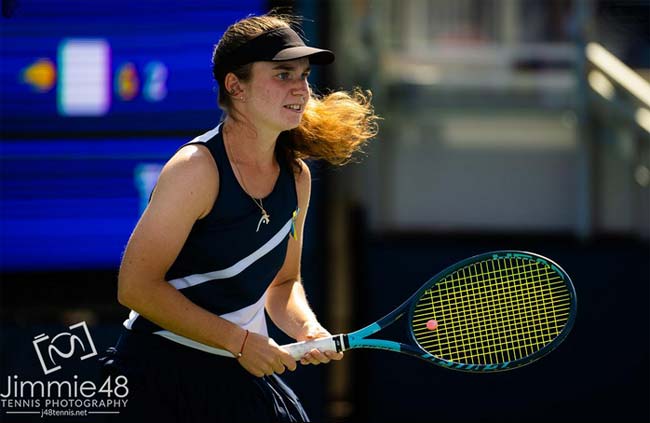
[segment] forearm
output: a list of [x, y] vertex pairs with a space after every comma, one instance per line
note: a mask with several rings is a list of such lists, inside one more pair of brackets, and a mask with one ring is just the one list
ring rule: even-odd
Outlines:
[[308, 303], [302, 283], [298, 280], [289, 281], [273, 286], [268, 290], [266, 304], [266, 309], [273, 322], [284, 332], [292, 338], [297, 339], [306, 333], [305, 328], [309, 325], [318, 325], [317, 318]]
[[139, 289], [133, 288], [126, 290], [120, 288], [119, 301], [123, 304], [159, 326], [176, 334], [216, 348], [224, 349], [234, 353], [238, 353], [245, 333], [242, 328], [196, 305], [165, 281], [155, 281], [147, 284]]

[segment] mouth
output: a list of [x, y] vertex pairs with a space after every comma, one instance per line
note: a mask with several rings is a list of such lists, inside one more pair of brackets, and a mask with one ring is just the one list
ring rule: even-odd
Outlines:
[[291, 104], [283, 106], [285, 108], [291, 110], [295, 112], [302, 112], [303, 108], [303, 105], [301, 104]]

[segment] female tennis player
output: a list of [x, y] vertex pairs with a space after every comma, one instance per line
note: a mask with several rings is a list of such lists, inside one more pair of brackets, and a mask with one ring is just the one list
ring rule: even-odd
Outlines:
[[[375, 117], [368, 95], [338, 91], [320, 98], [313, 94], [307, 81], [312, 65], [330, 64], [335, 58], [331, 51], [306, 46], [292, 27], [296, 23], [286, 16], [270, 14], [243, 19], [229, 27], [213, 51], [213, 73], [219, 88], [218, 101], [224, 113], [220, 125], [182, 146], [163, 168], [149, 203], [128, 242], [119, 273], [118, 301], [132, 310], [124, 324], [123, 334], [104, 359], [108, 374], [128, 376], [129, 402], [117, 419], [121, 421], [173, 421], [220, 422], [309, 421], [298, 399], [277, 375], [296, 368], [296, 361], [267, 334], [265, 311], [279, 328], [298, 341], [330, 336], [310, 308], [300, 279], [300, 259], [304, 225], [310, 198], [310, 171], [302, 159], [323, 159], [334, 164], [345, 164], [376, 132]], [[340, 352], [311, 350], [299, 361], [303, 364], [319, 364], [343, 358]]]

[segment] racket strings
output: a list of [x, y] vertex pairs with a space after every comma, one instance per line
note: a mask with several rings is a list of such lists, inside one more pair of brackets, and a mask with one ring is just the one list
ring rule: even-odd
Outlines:
[[[484, 333], [465, 333], [468, 331], [463, 331], [462, 322], [458, 322], [461, 323], [457, 327], [461, 331], [460, 335], [465, 337], [463, 341], [468, 340], [467, 336], [479, 336], [481, 341], [487, 341], [483, 343], [488, 347], [492, 347], [494, 346], [490, 339], [485, 336], [488, 332], [484, 330]], [[531, 352], [532, 345], [525, 343], [526, 338], [522, 337], [521, 335], [516, 337], [511, 336], [509, 340], [517, 343], [519, 347], [525, 347], [526, 352]], [[496, 313], [492, 310], [486, 309], [488, 310], [483, 310], [483, 314], [491, 315], [496, 319], [496, 323], [500, 324], [503, 319], [504, 315], [508, 313], [508, 309], [504, 310], [500, 313]], [[492, 348], [492, 353], [496, 353], [498, 355], [493, 360], [504, 361], [509, 358], [503, 355], [503, 350]], [[476, 352], [480, 353], [477, 346], [470, 343], [462, 345], [464, 346], [468, 346], [470, 351], [456, 351], [458, 355], [464, 352], [476, 353]], [[514, 318], [510, 327], [519, 329], [521, 326], [522, 319]], [[511, 312], [513, 316], [526, 316], [521, 314], [521, 312], [526, 310], [511, 308]], [[491, 330], [497, 329], [496, 335], [502, 336], [506, 334], [500, 326], [492, 327], [490, 329]], [[503, 284], [500, 286], [496, 286], [494, 291], [496, 294], [500, 294], [502, 289], [506, 288], [507, 284]], [[511, 287], [512, 292], [522, 297], [527, 296], [525, 292], [523, 291], [518, 292]], [[456, 360], [463, 357], [457, 356]], [[521, 302], [517, 302], [516, 304], [521, 304]]]
[[[421, 347], [434, 356], [457, 363], [472, 364], [493, 364], [516, 360], [531, 355], [552, 341], [563, 329], [569, 318], [571, 303], [571, 296], [561, 275], [545, 262], [523, 258], [501, 258], [472, 264], [458, 270], [424, 292], [415, 307], [412, 322], [414, 336]], [[426, 322], [434, 318], [439, 323], [436, 331], [427, 330]]]
[[[501, 326], [502, 314], [489, 314], [496, 309], [493, 306], [499, 305], [495, 302], [487, 302], [487, 311], [485, 315], [476, 316], [470, 315], [456, 328], [461, 329], [480, 323], [485, 326], [484, 330], [489, 330], [497, 325]], [[540, 304], [547, 304], [541, 301], [532, 301], [528, 304], [525, 304], [522, 308], [515, 305], [508, 305], [501, 311], [508, 314], [521, 313], [536, 313], [539, 309]], [[428, 320], [435, 316], [425, 316], [427, 317], [414, 319], [412, 324], [416, 328], [424, 328]], [[568, 315], [570, 308], [568, 304], [564, 307], [558, 307], [554, 309], [555, 317], [561, 317], [563, 313]], [[526, 318], [526, 314], [522, 314], [513, 318], [514, 323], [520, 322], [524, 322]], [[436, 334], [429, 332], [423, 332], [422, 338], [432, 337]], [[564, 299], [569, 300], [569, 296], [565, 294]], [[561, 299], [561, 296], [556, 296], [555, 299]]]
[[[492, 311], [488, 309], [489, 310], [483, 310], [483, 314], [491, 315], [497, 318], [497, 323], [503, 320], [503, 313], [494, 313], [494, 311]], [[458, 322], [461, 323], [455, 327], [459, 329], [461, 335], [465, 335], [466, 337], [468, 334], [467, 333], [463, 333], [463, 329], [468, 329], [463, 327], [462, 322]], [[466, 304], [466, 301], [461, 301], [463, 302], [455, 302], [454, 306], [458, 307], [460, 304], [461, 306]], [[498, 295], [500, 293], [500, 289], [498, 288], [503, 288], [503, 284], [501, 287], [496, 287], [495, 291]], [[471, 346], [473, 345], [469, 344], [470, 349], [472, 350], [476, 350], [478, 348], [475, 346]], [[517, 325], [518, 321], [514, 320], [512, 324]], [[479, 333], [479, 336], [484, 335], [481, 337], [485, 338], [484, 334]], [[472, 276], [472, 272], [470, 271], [469, 273], [471, 277]], [[466, 296], [463, 300], [464, 300], [468, 299], [467, 298]], [[487, 345], [489, 346], [489, 339]], [[461, 278], [461, 280], [463, 279], [467, 279], [465, 278]], [[490, 329], [494, 329], [492, 328], [487, 328]], [[469, 335], [472, 335], [471, 332]]]
[[[466, 330], [468, 326], [466, 321], [464, 326], [462, 321], [457, 323], [460, 323], [455, 326], [455, 327], [460, 333], [460, 335], [467, 335]], [[460, 303], [456, 302], [453, 302], [457, 309], [459, 305], [465, 305], [464, 301]], [[502, 316], [498, 314], [496, 314], [497, 321], [501, 320]], [[470, 349], [475, 350], [476, 346], [469, 344]], [[479, 333], [478, 335], [484, 337], [485, 333]], [[491, 330], [493, 328], [489, 327], [493, 325], [488, 325], [487, 329]], [[486, 332], [488, 331], [484, 331], [482, 332]], [[463, 341], [466, 339], [462, 339]], [[485, 315], [485, 310], [484, 313]]]

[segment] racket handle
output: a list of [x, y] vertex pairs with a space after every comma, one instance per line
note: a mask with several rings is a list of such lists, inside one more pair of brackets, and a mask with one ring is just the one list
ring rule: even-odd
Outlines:
[[305, 341], [284, 345], [281, 347], [292, 355], [295, 360], [299, 360], [307, 353], [314, 349], [317, 349], [322, 352], [329, 351], [341, 352], [344, 351], [344, 335], [340, 334], [329, 337], [321, 338], [309, 341]]

